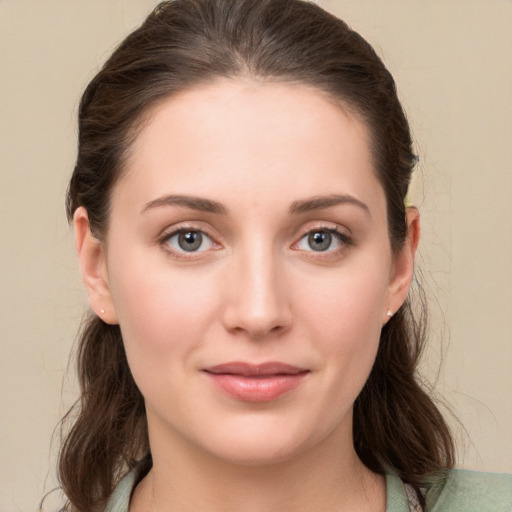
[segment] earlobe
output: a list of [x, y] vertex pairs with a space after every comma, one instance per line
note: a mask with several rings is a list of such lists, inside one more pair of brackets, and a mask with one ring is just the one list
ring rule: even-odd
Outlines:
[[111, 324], [117, 324], [117, 318], [113, 303], [109, 285], [104, 244], [93, 235], [90, 228], [87, 211], [83, 207], [79, 207], [75, 212], [73, 218], [73, 222], [75, 237], [75, 245], [83, 281], [86, 289], [91, 309], [105, 322]]
[[414, 274], [414, 263], [416, 251], [419, 243], [420, 233], [420, 218], [419, 211], [414, 207], [408, 207], [406, 212], [407, 218], [407, 237], [403, 247], [399, 253], [394, 256], [394, 260], [389, 288], [387, 311], [385, 315], [385, 323], [389, 318], [389, 312], [395, 312], [401, 307], [407, 296]]

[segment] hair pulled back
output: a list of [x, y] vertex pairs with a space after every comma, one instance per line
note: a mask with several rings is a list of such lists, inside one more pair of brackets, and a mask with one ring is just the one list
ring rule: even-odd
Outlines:
[[[369, 129], [376, 174], [386, 194], [389, 234], [393, 251], [400, 251], [407, 234], [405, 198], [415, 161], [408, 123], [398, 99], [394, 80], [370, 45], [343, 22], [312, 3], [300, 0], [175, 0], [160, 3], [137, 30], [130, 34], [120, 45], [85, 90], [80, 104], [78, 157], [67, 196], [68, 219], [80, 205], [86, 208], [92, 232], [100, 241], [108, 232], [110, 197], [131, 146], [150, 107], [173, 94], [221, 78], [249, 77], [257, 80], [300, 83], [322, 91], [360, 117]], [[85, 320], [79, 337], [78, 370], [81, 398], [64, 419], [75, 421], [61, 448], [59, 471], [61, 483], [73, 511], [100, 511], [120, 476], [149, 451], [144, 401], [129, 371], [119, 327], [108, 325], [93, 315]], [[454, 446], [447, 426], [432, 399], [417, 382], [416, 369], [424, 340], [425, 317], [415, 320], [409, 301], [383, 327], [377, 358], [371, 374], [354, 407], [354, 440], [356, 451], [366, 466], [380, 474], [389, 468], [417, 488], [427, 476], [454, 464]]]

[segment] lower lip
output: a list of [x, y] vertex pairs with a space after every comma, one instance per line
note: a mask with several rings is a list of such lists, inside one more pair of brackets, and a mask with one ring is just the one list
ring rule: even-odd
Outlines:
[[232, 374], [215, 374], [206, 372], [209, 378], [213, 381], [216, 386], [229, 395], [240, 400], [254, 402], [264, 402], [274, 400], [284, 395], [297, 387], [309, 372], [303, 372], [296, 374], [288, 374], [254, 377], [248, 377]]

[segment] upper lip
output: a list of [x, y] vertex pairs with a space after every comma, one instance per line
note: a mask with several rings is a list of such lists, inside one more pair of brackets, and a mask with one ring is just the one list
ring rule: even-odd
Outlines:
[[287, 364], [280, 362], [268, 362], [257, 364], [252, 363], [235, 361], [221, 364], [206, 368], [203, 370], [209, 373], [216, 374], [229, 374], [238, 375], [246, 377], [253, 377], [279, 375], [295, 375], [306, 372], [306, 369]]

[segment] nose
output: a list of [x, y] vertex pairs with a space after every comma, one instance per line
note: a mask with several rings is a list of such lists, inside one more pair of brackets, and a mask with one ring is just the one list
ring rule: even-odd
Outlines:
[[229, 266], [225, 289], [225, 298], [223, 308], [223, 321], [226, 329], [235, 333], [243, 333], [250, 339], [258, 340], [285, 332], [290, 328], [292, 317], [290, 305], [289, 289], [286, 285], [286, 281], [283, 262], [270, 250], [265, 250], [261, 248], [241, 252], [235, 260]]

